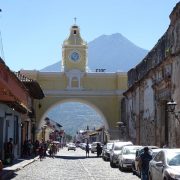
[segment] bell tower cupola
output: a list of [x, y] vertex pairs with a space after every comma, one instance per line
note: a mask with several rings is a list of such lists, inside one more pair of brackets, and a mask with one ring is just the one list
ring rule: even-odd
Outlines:
[[80, 29], [79, 26], [76, 25], [76, 17], [74, 25], [72, 25], [70, 29], [70, 33], [69, 37], [65, 40], [64, 41], [62, 47], [62, 71], [67, 72], [71, 71], [72, 70], [78, 70], [82, 72], [86, 72], [87, 66], [87, 48], [88, 50], [87, 44], [81, 37], [80, 33]]

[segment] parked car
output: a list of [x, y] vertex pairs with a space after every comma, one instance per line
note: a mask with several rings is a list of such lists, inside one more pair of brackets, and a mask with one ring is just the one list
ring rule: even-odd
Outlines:
[[113, 143], [107, 143], [107, 144], [103, 146], [102, 153], [102, 157], [105, 161], [109, 161], [110, 159], [110, 151], [112, 148]]
[[116, 141], [115, 141], [112, 146], [112, 149], [110, 151], [110, 166], [112, 167], [116, 167], [118, 164], [118, 156], [121, 152], [123, 146], [128, 145], [133, 145], [133, 143], [129, 141], [128, 142]]
[[68, 151], [71, 150], [77, 151], [76, 150], [76, 145], [73, 143], [69, 143], [68, 146]]
[[132, 163], [134, 162], [136, 154], [136, 150], [140, 149], [141, 148], [143, 147], [141, 146], [130, 145], [128, 146], [124, 146], [121, 151], [121, 152], [118, 157], [118, 165], [119, 169], [123, 171], [123, 170], [127, 169], [131, 170], [132, 168]]
[[157, 154], [156, 155], [150, 162], [149, 167], [149, 179], [152, 180], [179, 180], [180, 178], [180, 149], [163, 149]]
[[98, 143], [102, 146], [101, 142], [93, 142], [91, 145], [91, 153], [97, 152], [97, 145]]
[[80, 148], [83, 150], [85, 150], [86, 146], [86, 143], [80, 143]]
[[[132, 162], [132, 168], [133, 174], [135, 174], [140, 177], [141, 175], [141, 171], [139, 165], [139, 159], [140, 155], [144, 152], [144, 148], [142, 145], [142, 148], [136, 150], [135, 156], [135, 160], [136, 161]], [[156, 146], [147, 146], [150, 150], [151, 152], [151, 150], [160, 149]]]

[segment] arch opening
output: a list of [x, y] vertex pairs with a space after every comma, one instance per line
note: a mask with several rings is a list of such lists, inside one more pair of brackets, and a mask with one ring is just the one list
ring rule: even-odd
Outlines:
[[73, 136], [75, 135], [77, 131], [89, 128], [93, 130], [97, 128], [104, 127], [106, 128], [104, 129], [109, 129], [109, 127], [106, 119], [102, 112], [94, 105], [86, 101], [79, 99], [69, 99], [67, 100], [59, 101], [48, 108], [40, 120], [38, 125], [39, 129], [41, 128], [44, 122], [44, 119], [47, 117], [58, 123], [62, 125], [66, 133], [71, 135]]

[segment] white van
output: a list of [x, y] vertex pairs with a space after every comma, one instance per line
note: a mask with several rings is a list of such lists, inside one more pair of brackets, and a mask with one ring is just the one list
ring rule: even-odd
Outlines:
[[133, 143], [129, 141], [125, 142], [119, 141], [115, 141], [113, 144], [110, 154], [110, 166], [112, 167], [116, 167], [118, 164], [118, 157], [121, 152], [121, 151], [123, 147], [123, 146], [132, 145], [133, 145]]

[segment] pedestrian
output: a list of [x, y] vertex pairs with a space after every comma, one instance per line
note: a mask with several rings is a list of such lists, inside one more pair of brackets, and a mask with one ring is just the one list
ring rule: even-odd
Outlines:
[[41, 162], [44, 154], [44, 149], [42, 145], [41, 145], [39, 149], [39, 158]]
[[54, 158], [56, 153], [56, 146], [54, 142], [51, 147], [52, 151], [52, 158]]
[[14, 159], [13, 146], [13, 139], [11, 138], [9, 138], [9, 140], [7, 144], [7, 146], [5, 150], [5, 156], [7, 157], [5, 157], [7, 161], [7, 163], [12, 164]]
[[27, 155], [30, 156], [32, 155], [32, 152], [33, 146], [30, 139], [29, 141], [28, 139], [27, 146]]
[[96, 146], [97, 150], [97, 157], [101, 157], [100, 156], [102, 152], [102, 148], [100, 144], [101, 143], [97, 143], [97, 148]]
[[146, 180], [150, 179], [148, 177], [149, 163], [152, 159], [152, 155], [149, 153], [149, 149], [148, 147], [144, 147], [144, 151], [140, 156], [139, 163], [140, 161], [141, 173], [141, 180]]
[[34, 153], [36, 157], [38, 154], [39, 146], [40, 144], [38, 140], [36, 140], [34, 144]]
[[86, 157], [89, 157], [89, 143], [87, 141], [86, 148]]

